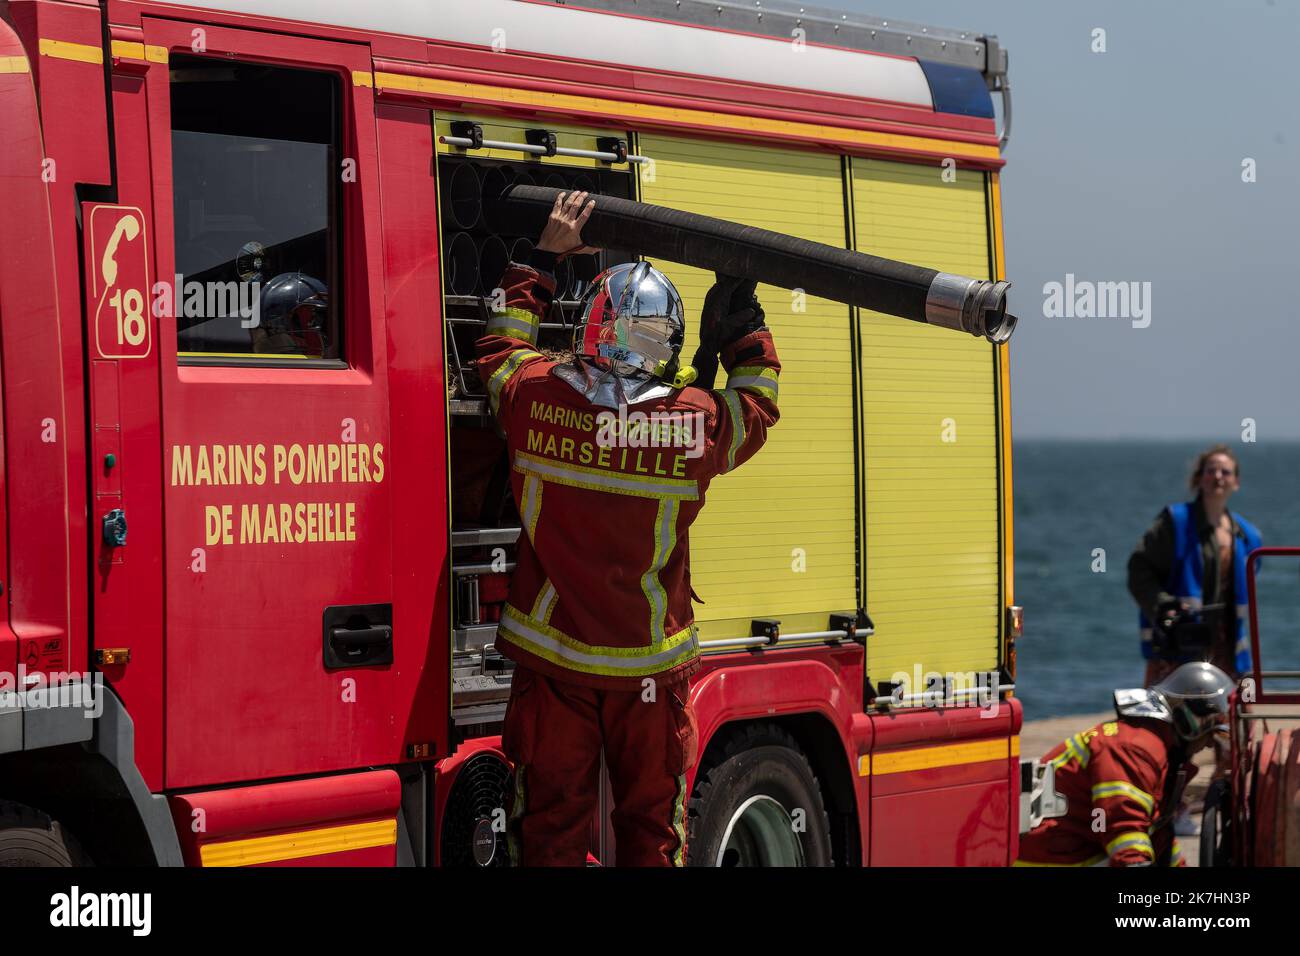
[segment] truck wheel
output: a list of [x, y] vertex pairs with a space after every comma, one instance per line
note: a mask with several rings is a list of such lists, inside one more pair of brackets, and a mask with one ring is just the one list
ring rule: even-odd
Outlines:
[[748, 725], [729, 741], [721, 754], [700, 768], [688, 807], [687, 863], [693, 866], [747, 867], [833, 866], [829, 823], [817, 778], [794, 738], [775, 725]]
[[1231, 865], [1231, 808], [1229, 783], [1225, 778], [1211, 782], [1205, 797], [1199, 841], [1199, 867], [1226, 867]]
[[69, 867], [92, 865], [74, 837], [57, 822], [45, 814], [19, 803], [0, 801], [0, 867]]

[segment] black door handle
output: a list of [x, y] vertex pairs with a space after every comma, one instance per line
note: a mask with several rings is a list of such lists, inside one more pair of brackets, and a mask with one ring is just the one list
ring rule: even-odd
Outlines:
[[369, 605], [333, 606], [325, 608], [322, 622], [323, 642], [322, 655], [326, 670], [360, 667], [391, 665], [393, 660], [392, 604], [373, 604]]
[[384, 625], [356, 629], [342, 628], [332, 628], [330, 637], [336, 647], [341, 647], [350, 652], [360, 652], [376, 645], [391, 644], [392, 638], [392, 631], [391, 627]]

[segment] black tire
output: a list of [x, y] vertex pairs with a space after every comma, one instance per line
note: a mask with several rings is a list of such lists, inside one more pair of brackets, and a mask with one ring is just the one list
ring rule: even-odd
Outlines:
[[18, 803], [0, 801], [0, 867], [71, 867], [92, 865], [90, 859], [84, 854], [76, 840], [61, 824], [43, 813]]
[[1219, 779], [1211, 783], [1205, 795], [1199, 840], [1199, 867], [1226, 867], [1231, 865], [1231, 840], [1230, 789], [1228, 779]]
[[[818, 781], [811, 765], [793, 737], [774, 724], [745, 725], [726, 743], [721, 752], [700, 767], [688, 806], [687, 863], [692, 866], [739, 866], [746, 865], [833, 866], [829, 821]], [[779, 841], [790, 841], [777, 847], [778, 853], [766, 852], [762, 828], [754, 825], [756, 805], [760, 824], [772, 824], [770, 833]], [[802, 809], [802, 828], [794, 825], [794, 813]], [[736, 814], [750, 801], [750, 809], [736, 821]], [[784, 822], [779, 817], [778, 806], [786, 815]], [[789, 831], [774, 825], [783, 822]], [[773, 863], [773, 856], [785, 856]]]

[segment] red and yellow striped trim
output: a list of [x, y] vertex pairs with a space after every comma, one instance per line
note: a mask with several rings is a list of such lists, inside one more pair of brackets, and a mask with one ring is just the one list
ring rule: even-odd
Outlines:
[[975, 741], [887, 752], [875, 755], [865, 754], [859, 757], [859, 776], [865, 776], [910, 772], [1005, 759], [1019, 754], [1019, 737]]
[[312, 829], [288, 833], [205, 844], [200, 849], [201, 864], [206, 867], [225, 867], [246, 866], [319, 856], [353, 850], [396, 845], [396, 819], [378, 821]]

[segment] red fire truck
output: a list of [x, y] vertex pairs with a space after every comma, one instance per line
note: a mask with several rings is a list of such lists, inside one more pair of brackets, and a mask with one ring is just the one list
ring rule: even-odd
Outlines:
[[[711, 0], [392, 0], [367, 5], [336, 0], [7, 0], [0, 4], [0, 198], [9, 237], [0, 256], [0, 380], [4, 458], [0, 481], [0, 863], [250, 865], [503, 865], [504, 795], [510, 770], [498, 747], [512, 664], [492, 644], [520, 525], [505, 484], [503, 452], [468, 357], [500, 270], [536, 237], [493, 234], [481, 212], [485, 192], [519, 180], [582, 189], [698, 212], [968, 276], [1003, 277], [999, 180], [1008, 106], [1005, 55], [995, 37], [791, 6]], [[781, 425], [747, 468], [714, 484], [691, 543], [703, 668], [692, 686], [702, 752], [689, 784], [690, 862], [705, 865], [1006, 865], [1016, 856], [1022, 798], [1015, 673], [1008, 348], [772, 287], [759, 288], [783, 361]], [[560, 351], [586, 282], [621, 253], [609, 250], [567, 267], [541, 343]], [[696, 311], [711, 277], [681, 264], [661, 263]], [[594, 860], [616, 863], [605, 792], [591, 832]]]

